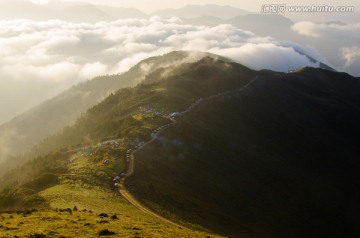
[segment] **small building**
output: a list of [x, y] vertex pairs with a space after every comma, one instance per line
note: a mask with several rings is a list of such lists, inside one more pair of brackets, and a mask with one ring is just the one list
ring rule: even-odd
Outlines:
[[171, 117], [179, 116], [181, 114], [178, 112], [174, 112], [170, 114], [170, 118]]

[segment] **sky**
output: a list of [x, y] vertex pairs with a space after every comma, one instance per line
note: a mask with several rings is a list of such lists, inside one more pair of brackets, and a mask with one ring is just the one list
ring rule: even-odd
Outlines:
[[[177, 8], [182, 7], [189, 4], [197, 4], [201, 5], [206, 4], [229, 5], [247, 10], [255, 11], [259, 11], [261, 5], [263, 4], [264, 0], [250, 0], [246, 1], [240, 0], [242, 1], [236, 0], [221, 0], [223, 1], [215, 0], [182, 0], [178, 1], [160, 0], [77, 0], [77, 2], [84, 2], [100, 4], [105, 5], [125, 7], [134, 7], [144, 11], [145, 12], [149, 13], [154, 10], [166, 8]], [[32, 0], [32, 2], [42, 4], [49, 2], [51, 0]], [[75, 0], [63, 0], [63, 2], [70, 2]]]
[[[189, 4], [195, 4], [202, 5], [207, 4], [228, 5], [240, 8], [246, 10], [254, 12], [260, 12], [262, 4], [276, 3], [274, 4], [285, 3], [288, 5], [314, 5], [312, 4], [321, 5], [325, 4], [328, 5], [350, 5], [355, 6], [358, 10], [360, 7], [360, 1], [356, 0], [346, 0], [342, 1], [336, 0], [292, 0], [288, 1], [270, 0], [181, 0], [177, 1], [161, 0], [75, 0], [78, 2], [84, 2], [115, 6], [126, 7], [134, 7], [147, 13], [151, 12], [158, 9], [169, 8], [177, 8], [182, 7]], [[48, 0], [32, 0], [33, 2], [38, 3], [45, 3], [50, 1]], [[62, 0], [65, 2], [75, 1], [73, 0]]]

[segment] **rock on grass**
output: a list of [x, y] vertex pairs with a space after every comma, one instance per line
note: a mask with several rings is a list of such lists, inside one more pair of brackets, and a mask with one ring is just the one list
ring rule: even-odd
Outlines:
[[105, 230], [101, 230], [99, 233], [99, 236], [107, 236], [116, 235], [116, 233], [107, 229], [103, 229]]

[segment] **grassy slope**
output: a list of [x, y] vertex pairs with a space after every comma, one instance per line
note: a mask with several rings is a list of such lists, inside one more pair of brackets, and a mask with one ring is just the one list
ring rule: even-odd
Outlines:
[[344, 74], [333, 73], [314, 69], [305, 69], [298, 73], [285, 75], [263, 76], [243, 93], [237, 93], [209, 103], [203, 103], [192, 112], [178, 119], [177, 126], [164, 132], [162, 139], [146, 147], [136, 154], [137, 166], [134, 176], [127, 181], [127, 185], [135, 189], [135, 193], [144, 203], [165, 215], [174, 216], [235, 237], [352, 237], [359, 232], [359, 220], [356, 215], [359, 210], [360, 197], [359, 192], [360, 184], [357, 139], [360, 133], [359, 81]]
[[[109, 187], [112, 183], [106, 183], [114, 174], [104, 172], [99, 163], [102, 159], [101, 154], [92, 156], [89, 161], [96, 162], [91, 165], [86, 163], [87, 160], [77, 158], [74, 164], [68, 165], [68, 161], [73, 159], [71, 151], [79, 146], [93, 146], [99, 141], [108, 140], [112, 138], [121, 141], [121, 147], [118, 156], [120, 169], [115, 173], [121, 172], [121, 160], [125, 159], [125, 150], [132, 147], [141, 141], [148, 139], [151, 131], [160, 126], [169, 122], [169, 120], [157, 114], [141, 112], [140, 107], [151, 108], [166, 116], [171, 112], [182, 110], [197, 99], [203, 97], [244, 85], [255, 75], [252, 71], [242, 66], [221, 61], [216, 63], [213, 59], [207, 58], [194, 64], [186, 64], [176, 68], [169, 74], [167, 67], [155, 71], [147, 77], [144, 83], [133, 89], [127, 89], [121, 90], [90, 110], [72, 126], [66, 128], [63, 132], [45, 140], [33, 149], [32, 154], [43, 155], [30, 161], [18, 169], [10, 172], [3, 177], [2, 184], [10, 184], [5, 193], [1, 193], [2, 198], [6, 198], [9, 203], [0, 202], [2, 208], [17, 208], [29, 205], [28, 207], [42, 207], [46, 204], [51, 207], [71, 207], [76, 205], [80, 208], [95, 210], [100, 212], [107, 211], [117, 211], [114, 207], [101, 202], [106, 201], [115, 203], [117, 208], [123, 207], [108, 194], [99, 190], [96, 186]], [[55, 178], [59, 177], [61, 181], [53, 181], [56, 185], [42, 182], [48, 176]], [[172, 231], [164, 231], [163, 236], [167, 236]], [[29, 183], [31, 185], [24, 190], [24, 185]], [[104, 196], [88, 196], [93, 195], [104, 193]], [[50, 154], [46, 154], [49, 151], [57, 151]], [[128, 205], [124, 210], [129, 211]], [[179, 236], [189, 236], [184, 234]]]
[[[115, 237], [125, 237], [129, 238], [140, 237], [196, 237], [200, 238], [211, 237], [220, 237], [208, 233], [192, 231], [188, 229], [183, 229], [162, 223], [149, 217], [135, 216], [130, 216], [125, 213], [116, 211], [109, 213], [107, 218], [101, 218], [98, 213], [83, 211], [72, 212], [72, 214], [58, 210], [52, 211], [39, 211], [24, 215], [24, 213], [6, 213], [0, 214], [0, 233], [1, 237], [31, 237], [31, 235], [40, 234], [45, 236], [39, 236], [40, 237], [99, 237], [99, 232], [105, 230], [115, 232]], [[110, 216], [116, 215], [118, 219], [114, 220]]]
[[[50, 152], [78, 144], [97, 142], [106, 138], [127, 136], [136, 137], [148, 136], [151, 129], [142, 122], [135, 119], [131, 115], [138, 111], [142, 107], [153, 108], [162, 113], [168, 113], [181, 110], [199, 98], [238, 87], [246, 83], [250, 78], [254, 76], [254, 72], [242, 66], [225, 62], [214, 64], [212, 59], [208, 58], [193, 64], [186, 64], [173, 68], [169, 73], [167, 68], [161, 68], [147, 76], [143, 83], [133, 89], [129, 88], [120, 90], [116, 93], [111, 95], [102, 102], [92, 108], [77, 121], [75, 125], [66, 127], [62, 132], [45, 139], [24, 156], [33, 158], [37, 155], [45, 155]], [[163, 118], [153, 117], [154, 121], [148, 124], [157, 124], [166, 122]]]
[[[0, 214], [0, 237], [13, 237], [16, 235], [22, 237], [26, 237], [33, 234], [42, 234], [51, 237], [98, 237], [99, 232], [106, 229], [116, 233], [117, 237], [168, 237], [169, 235], [179, 237], [219, 237], [210, 233], [194, 231], [189, 229], [183, 229], [163, 222], [146, 214], [134, 207], [122, 198], [118, 193], [104, 189], [100, 187], [85, 187], [78, 184], [63, 184], [48, 189], [40, 193], [50, 202], [50, 204], [53, 209], [34, 211], [29, 214], [22, 212], [10, 212]], [[79, 211], [74, 211], [70, 214], [65, 208], [72, 208], [76, 205]], [[98, 214], [105, 213], [108, 217], [101, 218]], [[116, 215], [117, 219], [111, 219], [112, 215]]]
[[[178, 120], [178, 126], [165, 131], [166, 136], [137, 154], [136, 175], [126, 184], [135, 194], [156, 211], [178, 219], [198, 224], [212, 230], [244, 237], [281, 237], [321, 235], [325, 227], [330, 227], [329, 234], [350, 234], [356, 221], [353, 216], [359, 196], [354, 193], [358, 187], [358, 178], [355, 172], [359, 167], [353, 157], [357, 155], [355, 138], [358, 134], [358, 83], [352, 78], [319, 70], [306, 69], [300, 72], [285, 76], [268, 73], [268, 78], [262, 77], [246, 93], [203, 104], [190, 114]], [[111, 138], [123, 141], [118, 159], [124, 159], [126, 148], [132, 147], [143, 140], [148, 140], [150, 131], [170, 121], [160, 115], [139, 112], [141, 107], [151, 108], [165, 115], [171, 112], [183, 110], [197, 99], [245, 85], [257, 73], [236, 64], [206, 58], [193, 64], [185, 64], [170, 70], [161, 68], [152, 72], [142, 84], [133, 89], [122, 89], [91, 109], [72, 126], [68, 127], [61, 133], [47, 139], [34, 148], [33, 153], [42, 156], [26, 164], [14, 173], [9, 173], [4, 179], [26, 183], [27, 178], [41, 175], [36, 182], [43, 181], [41, 166], [60, 177], [60, 185], [35, 193], [50, 201], [50, 206], [70, 207], [74, 205], [88, 209], [115, 209], [100, 202], [108, 197], [115, 205], [119, 202], [107, 195], [100, 200], [90, 199], [90, 195], [103, 193], [99, 186], [113, 175], [104, 172], [98, 162], [90, 166], [81, 162], [63, 170], [66, 152], [75, 148], [80, 144], [87, 146]], [[95, 162], [101, 161], [101, 157], [93, 157]], [[36, 196], [31, 202], [40, 201]], [[58, 152], [46, 153], [64, 148]], [[314, 223], [320, 228], [314, 230]], [[349, 221], [345, 225], [344, 216]]]
[[56, 146], [47, 147], [43, 145], [41, 151], [36, 150], [16, 158], [10, 157], [24, 152], [48, 137], [55, 133], [60, 133], [63, 128], [74, 123], [77, 119], [89, 109], [103, 100], [108, 97], [110, 93], [115, 92], [122, 88], [133, 87], [142, 81], [147, 73], [151, 73], [158, 67], [168, 67], [179, 64], [189, 58], [189, 53], [180, 51], [167, 54], [163, 56], [149, 58], [136, 65], [128, 71], [119, 75], [110, 75], [98, 77], [73, 87], [68, 90], [20, 115], [9, 122], [0, 126], [0, 141], [2, 148], [0, 151], [0, 176], [7, 170], [22, 164], [35, 155], [45, 155], [65, 145], [58, 142]]
[[[6, 212], [0, 213], [0, 237], [12, 237], [16, 236], [27, 237], [31, 235], [40, 234], [50, 237], [98, 237], [99, 231], [108, 230], [115, 233], [117, 237], [168, 237], [169, 235], [179, 237], [219, 237], [210, 233], [196, 231], [168, 224], [156, 218], [149, 216], [133, 206], [120, 196], [118, 191], [110, 189], [112, 184], [111, 178], [120, 173], [124, 168], [124, 164], [121, 158], [125, 153], [124, 148], [122, 145], [119, 149], [110, 149], [111, 155], [108, 159], [115, 168], [109, 168], [101, 163], [103, 159], [102, 155], [107, 154], [107, 150], [101, 150], [86, 157], [84, 152], [78, 152], [69, 154], [67, 161], [69, 161], [67, 173], [61, 175], [59, 184], [51, 184], [45, 189], [38, 192], [36, 195], [44, 199], [45, 203], [37, 205], [42, 209], [36, 211], [12, 212]], [[70, 211], [76, 206], [79, 211]], [[100, 214], [107, 214], [102, 218]], [[116, 219], [111, 218], [116, 214]], [[31, 209], [30, 205], [27, 209]]]

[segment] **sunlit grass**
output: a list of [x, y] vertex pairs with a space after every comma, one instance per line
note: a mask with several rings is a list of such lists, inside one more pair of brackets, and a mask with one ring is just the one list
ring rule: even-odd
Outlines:
[[49, 237], [98, 237], [100, 231], [108, 230], [115, 233], [117, 237], [167, 237], [171, 236], [178, 237], [208, 237], [206, 233], [192, 231], [187, 229], [183, 229], [162, 223], [150, 217], [146, 218], [139, 216], [130, 216], [123, 213], [98, 213], [90, 211], [80, 210], [82, 211], [62, 210], [57, 210], [7, 213], [0, 214], [0, 237], [28, 237], [31, 235], [40, 234]]
[[[80, 152], [72, 156], [74, 161], [69, 165], [69, 170], [73, 175], [61, 179], [61, 184], [46, 189], [38, 194], [48, 202], [49, 210], [40, 211], [4, 213], [0, 215], [0, 237], [15, 237], [13, 236], [25, 237], [36, 234], [52, 237], [98, 237], [100, 231], [110, 231], [115, 233], [116, 237], [216, 237], [212, 235], [202, 232], [182, 228], [166, 223], [143, 212], [133, 206], [122, 197], [117, 190], [110, 190], [102, 180], [92, 184], [89, 181], [95, 180], [100, 172], [108, 177], [112, 172], [93, 158], [99, 156], [95, 153], [93, 156], [86, 157]], [[101, 217], [98, 214], [106, 214]], [[75, 206], [77, 211], [72, 210]], [[104, 186], [98, 185], [103, 183]]]

